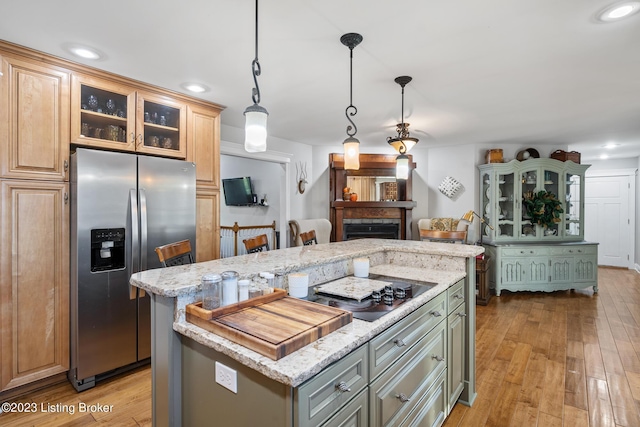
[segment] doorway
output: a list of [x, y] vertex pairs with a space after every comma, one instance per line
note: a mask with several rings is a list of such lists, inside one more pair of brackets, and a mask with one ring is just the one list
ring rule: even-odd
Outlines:
[[629, 268], [633, 268], [635, 244], [635, 176], [636, 170], [630, 169], [611, 171], [595, 171], [586, 176], [585, 191], [585, 240], [599, 243], [598, 250], [598, 265]]

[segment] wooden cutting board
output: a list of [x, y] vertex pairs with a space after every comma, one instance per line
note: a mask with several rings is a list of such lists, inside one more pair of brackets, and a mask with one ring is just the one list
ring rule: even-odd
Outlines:
[[287, 296], [281, 296], [274, 300], [247, 307], [240, 307], [236, 310], [219, 315], [212, 318], [207, 316], [206, 312], [196, 304], [187, 305], [186, 316], [187, 321], [257, 352], [272, 359], [277, 360], [352, 322], [352, 313], [339, 309]]

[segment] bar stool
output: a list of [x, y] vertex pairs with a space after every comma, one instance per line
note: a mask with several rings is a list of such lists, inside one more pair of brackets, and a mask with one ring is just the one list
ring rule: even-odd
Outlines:
[[248, 254], [257, 252], [268, 251], [269, 249], [268, 239], [266, 234], [262, 234], [252, 238], [244, 239], [243, 242], [245, 246], [246, 250]]
[[154, 248], [163, 267], [169, 267], [194, 263], [190, 241], [187, 239]]
[[317, 238], [316, 237], [315, 230], [309, 230], [311, 231], [299, 233], [299, 235], [302, 242], [303, 246], [309, 246], [314, 244], [318, 244]]

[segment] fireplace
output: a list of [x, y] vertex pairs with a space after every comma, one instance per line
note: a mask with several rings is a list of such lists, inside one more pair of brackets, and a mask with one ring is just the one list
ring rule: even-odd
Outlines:
[[371, 223], [349, 224], [348, 223], [343, 225], [344, 235], [342, 240], [349, 240], [365, 238], [399, 239], [399, 224], [383, 223]]

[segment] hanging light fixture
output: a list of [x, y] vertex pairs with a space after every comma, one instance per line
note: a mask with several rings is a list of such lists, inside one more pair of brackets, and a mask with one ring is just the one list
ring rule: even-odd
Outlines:
[[401, 108], [401, 123], [397, 124], [397, 137], [388, 137], [387, 142], [400, 154], [396, 159], [396, 179], [400, 179], [404, 180], [408, 179], [410, 171], [409, 168], [409, 157], [405, 154], [417, 143], [419, 139], [411, 137], [408, 130], [409, 124], [404, 122], [404, 88], [413, 78], [409, 76], [399, 76], [394, 81], [401, 86], [402, 99]]
[[340, 39], [341, 43], [349, 48], [350, 52], [350, 105], [346, 108], [345, 113], [348, 120], [351, 124], [347, 126], [346, 132], [348, 136], [343, 142], [344, 158], [344, 169], [358, 170], [360, 168], [359, 159], [359, 147], [360, 143], [358, 139], [353, 136], [357, 133], [357, 128], [350, 116], [355, 116], [357, 113], [357, 108], [353, 105], [352, 98], [352, 84], [353, 80], [352, 75], [353, 49], [362, 42], [363, 38], [360, 34], [354, 33], [346, 33]]
[[397, 129], [397, 137], [388, 137], [387, 140], [388, 144], [392, 146], [401, 155], [409, 152], [412, 147], [418, 143], [418, 139], [410, 136], [408, 129], [410, 124], [404, 122], [404, 88], [413, 78], [409, 76], [399, 76], [394, 81], [402, 87], [402, 92], [401, 123], [397, 124], [396, 131]]
[[245, 124], [245, 150], [248, 152], [262, 152], [266, 151], [267, 130], [267, 121], [268, 113], [266, 109], [259, 105], [260, 101], [260, 93], [257, 78], [261, 73], [261, 69], [258, 57], [258, 0], [255, 0], [255, 57], [252, 63], [252, 72], [255, 86], [252, 90], [252, 99], [254, 104], [245, 109], [244, 114], [246, 119]]

